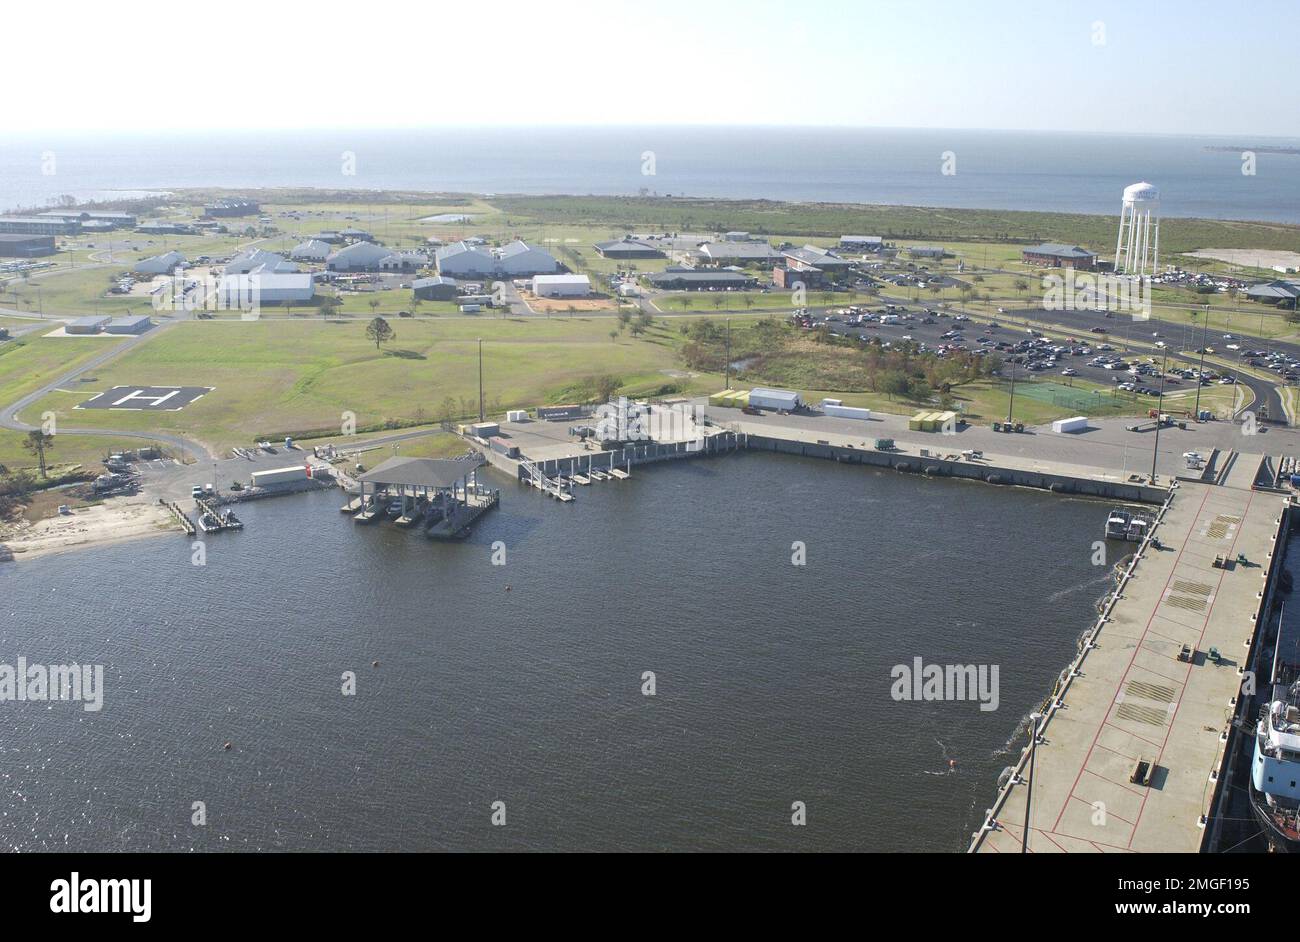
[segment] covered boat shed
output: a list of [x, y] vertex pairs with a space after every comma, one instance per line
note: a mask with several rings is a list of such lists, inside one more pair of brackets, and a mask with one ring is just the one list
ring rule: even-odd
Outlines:
[[353, 519], [360, 523], [370, 522], [384, 515], [384, 497], [402, 500], [402, 513], [397, 522], [408, 526], [427, 520], [427, 534], [432, 537], [452, 537], [457, 535], [483, 512], [496, 505], [499, 495], [480, 486], [476, 471], [487, 462], [482, 455], [476, 453], [457, 458], [413, 458], [393, 457], [359, 476], [360, 510]]

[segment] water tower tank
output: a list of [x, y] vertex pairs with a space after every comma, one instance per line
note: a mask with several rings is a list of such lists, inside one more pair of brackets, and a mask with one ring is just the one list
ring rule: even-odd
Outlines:
[[1147, 182], [1140, 182], [1126, 187], [1123, 193], [1123, 201], [1129, 204], [1159, 202], [1159, 191], [1155, 186]]

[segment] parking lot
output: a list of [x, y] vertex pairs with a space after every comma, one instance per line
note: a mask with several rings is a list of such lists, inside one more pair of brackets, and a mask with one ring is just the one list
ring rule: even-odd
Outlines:
[[[1162, 354], [1131, 351], [1126, 340], [1112, 335], [1111, 325], [1092, 324], [1065, 339], [1044, 337], [1039, 330], [1012, 323], [975, 321], [962, 314], [926, 306], [895, 304], [849, 307], [858, 314], [827, 312], [822, 315], [806, 315], [801, 321], [808, 326], [825, 326], [835, 334], [869, 340], [875, 338], [887, 346], [911, 342], [920, 350], [943, 356], [952, 351], [988, 352], [1003, 359], [1002, 376], [1055, 382], [1067, 386], [1082, 379], [1128, 395], [1136, 412], [1155, 405], [1160, 392]], [[1225, 375], [1210, 365], [1202, 373], [1193, 359], [1171, 350], [1163, 381], [1164, 395], [1219, 385], [1232, 385], [1241, 380], [1261, 394], [1268, 384], [1230, 371]]]

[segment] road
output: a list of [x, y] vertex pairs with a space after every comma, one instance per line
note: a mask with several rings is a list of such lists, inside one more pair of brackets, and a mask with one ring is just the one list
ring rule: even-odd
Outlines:
[[[50, 393], [74, 381], [88, 371], [93, 370], [141, 345], [175, 326], [174, 322], [161, 325], [146, 333], [117, 344], [78, 367], [69, 371], [0, 410], [0, 427], [21, 432], [33, 431], [36, 427], [19, 420], [19, 413]], [[212, 457], [207, 448], [201, 444], [171, 433], [127, 431], [98, 428], [64, 427], [58, 429], [58, 434], [72, 434], [119, 438], [130, 438], [158, 442], [169, 447], [178, 454], [200, 461]]]

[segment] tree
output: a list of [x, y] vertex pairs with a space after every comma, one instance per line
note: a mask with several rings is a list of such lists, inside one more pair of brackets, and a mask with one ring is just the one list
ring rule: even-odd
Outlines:
[[27, 434], [23, 444], [26, 450], [37, 458], [39, 472], [42, 478], [47, 478], [46, 451], [52, 448], [54, 443], [54, 436], [39, 430], [33, 430]]
[[318, 297], [316, 302], [322, 314], [323, 319], [328, 320], [331, 313], [335, 313], [342, 305], [342, 300], [335, 295], [322, 295]]
[[605, 374], [595, 378], [594, 385], [597, 399], [603, 403], [611, 399], [622, 385], [622, 381], [615, 376], [609, 374]]
[[385, 319], [381, 317], [375, 317], [366, 327], [366, 338], [375, 341], [377, 351], [381, 344], [393, 340], [396, 336], [394, 331]]

